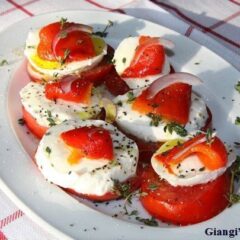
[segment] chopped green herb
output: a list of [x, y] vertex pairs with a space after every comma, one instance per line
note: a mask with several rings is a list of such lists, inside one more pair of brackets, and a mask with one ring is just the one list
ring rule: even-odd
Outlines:
[[206, 132], [206, 139], [208, 144], [211, 144], [213, 140], [213, 130], [209, 128], [208, 128]]
[[158, 189], [158, 185], [154, 183], [152, 183], [148, 185], [148, 189], [152, 191], [154, 191]]
[[63, 16], [60, 20], [60, 23], [61, 27], [59, 28], [63, 29], [64, 25], [67, 21], [67, 18], [63, 18]]
[[234, 181], [235, 181], [239, 182], [240, 178], [240, 156], [237, 156], [235, 161], [231, 168], [231, 181], [230, 188], [229, 201], [230, 207], [233, 204], [240, 202], [240, 194], [235, 193], [234, 190]]
[[200, 171], [204, 171], [205, 169], [205, 167], [202, 167], [198, 170]]
[[5, 59], [4, 59], [0, 61], [0, 66], [8, 65], [8, 61]]
[[118, 101], [117, 104], [118, 106], [122, 106], [123, 105], [122, 101]]
[[139, 214], [137, 210], [134, 210], [130, 212], [129, 215], [130, 216], [135, 216]]
[[127, 93], [127, 97], [128, 97], [127, 103], [132, 103], [130, 102], [134, 101], [135, 97], [133, 93], [133, 91], [132, 93], [131, 91]]
[[23, 126], [24, 124], [25, 126], [25, 120], [23, 118], [19, 118], [21, 119], [18, 119], [18, 124]]
[[64, 51], [64, 55], [61, 59], [60, 57], [60, 64], [63, 65], [66, 61], [66, 60], [68, 57], [70, 53], [70, 51], [71, 50], [67, 49]]
[[67, 37], [67, 32], [66, 31], [62, 31], [62, 33], [61, 31], [59, 35], [58, 35], [60, 39], [63, 39]]
[[147, 115], [150, 119], [151, 117], [150, 126], [154, 126], [157, 127], [158, 126], [160, 121], [161, 121], [161, 117], [158, 115], [152, 113], [148, 113]]
[[51, 148], [47, 146], [45, 149], [45, 150], [50, 156], [51, 152]]
[[53, 76], [55, 78], [57, 78], [59, 73], [54, 73]]
[[126, 59], [125, 56], [122, 60], [123, 63], [126, 63]]
[[113, 22], [109, 20], [108, 19], [108, 23], [103, 30], [104, 31], [98, 31], [93, 33], [93, 34], [104, 38], [107, 37], [108, 33], [107, 30], [111, 27], [113, 26]]
[[33, 46], [30, 45], [26, 47], [29, 49], [35, 49], [36, 47], [32, 45]]
[[240, 125], [240, 117], [236, 117], [235, 121], [235, 125]]
[[181, 125], [174, 122], [172, 122], [168, 124], [164, 127], [164, 132], [166, 132], [168, 130], [171, 135], [173, 132], [174, 131], [180, 136], [184, 137], [187, 136], [187, 130], [182, 126]]
[[51, 111], [48, 110], [47, 112], [47, 116], [48, 116], [47, 120], [49, 123], [50, 128], [51, 126], [55, 126], [56, 124], [52, 117]]
[[237, 81], [239, 82], [235, 85], [235, 89], [240, 93], [240, 81]]
[[153, 217], [149, 219], [148, 218], [144, 218], [136, 217], [136, 221], [137, 220], [140, 222], [144, 223], [145, 225], [152, 226], [158, 226], [158, 223]]

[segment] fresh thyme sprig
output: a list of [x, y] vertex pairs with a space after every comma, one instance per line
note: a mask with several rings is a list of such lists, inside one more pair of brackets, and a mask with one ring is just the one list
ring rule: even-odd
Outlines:
[[172, 123], [168, 123], [164, 128], [164, 132], [166, 132], [168, 130], [171, 135], [173, 132], [173, 131], [177, 133], [178, 135], [184, 137], [188, 135], [186, 134], [188, 134], [186, 129], [182, 126], [181, 125], [174, 122], [170, 122]]
[[240, 195], [234, 192], [234, 181], [239, 182], [240, 178], [240, 156], [237, 156], [235, 161], [231, 168], [231, 180], [230, 189], [229, 200], [230, 206], [236, 203], [239, 203], [240, 201]]
[[104, 38], [107, 37], [108, 33], [107, 30], [111, 27], [113, 26], [113, 22], [110, 20], [108, 20], [108, 23], [103, 30], [104, 31], [98, 31], [93, 33], [93, 34]]

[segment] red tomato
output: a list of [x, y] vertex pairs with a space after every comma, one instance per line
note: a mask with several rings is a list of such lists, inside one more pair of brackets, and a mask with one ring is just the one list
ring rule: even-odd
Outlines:
[[[165, 54], [163, 46], [156, 44], [149, 46], [144, 50], [142, 49], [145, 48], [145, 43], [151, 39], [150, 37], [142, 36], [139, 40], [139, 46], [138, 46], [133, 59], [129, 67], [125, 70], [121, 76], [126, 78], [141, 77], [152, 75], [155, 75], [161, 73], [163, 65], [164, 65], [165, 58]], [[136, 62], [135, 59], [139, 59]]]
[[85, 71], [81, 73], [81, 78], [93, 83], [94, 83], [94, 86], [97, 86], [103, 83], [104, 80], [106, 75], [113, 69], [113, 65], [108, 63], [101, 62], [100, 64], [93, 68], [89, 70]]
[[[72, 189], [63, 189], [70, 193], [75, 195], [75, 196], [90, 200], [95, 201], [101, 202], [106, 201], [114, 200], [117, 199], [122, 198], [121, 194], [117, 191], [115, 191], [109, 192], [101, 196], [95, 195], [84, 194], [78, 193]], [[125, 182], [121, 184], [129, 184], [129, 188], [130, 187], [129, 193], [136, 191], [140, 186], [141, 182], [140, 183], [140, 178], [136, 176], [129, 179]]]
[[127, 93], [130, 89], [126, 83], [118, 74], [115, 69], [114, 67], [105, 77], [104, 80], [104, 82], [108, 90], [115, 96], [121, 95]]
[[151, 167], [146, 167], [141, 174], [142, 178], [141, 191], [147, 194], [139, 198], [144, 208], [153, 216], [161, 220], [181, 225], [186, 225], [201, 222], [211, 218], [223, 211], [229, 204], [227, 197], [230, 191], [230, 174], [226, 173], [211, 182], [190, 187], [175, 187], [163, 180], [161, 180]]
[[23, 118], [26, 124], [29, 129], [37, 138], [41, 139], [46, 132], [48, 128], [42, 126], [38, 124], [35, 118], [33, 118], [31, 114], [26, 111], [24, 107], [22, 109], [23, 114]]
[[[201, 143], [194, 145], [192, 145], [200, 139], [206, 136], [204, 135], [206, 134], [201, 134], [187, 141], [181, 145], [175, 147], [168, 152], [164, 154], [160, 154], [155, 157], [161, 162], [163, 162], [169, 169], [171, 173], [170, 167], [172, 164], [176, 165], [180, 163], [189, 156], [193, 154], [196, 154], [199, 158], [205, 167], [210, 170], [215, 170], [223, 167], [226, 166], [227, 162], [227, 152], [226, 148], [223, 143], [218, 137], [214, 137], [214, 138], [210, 144], [206, 142]], [[175, 156], [180, 153], [183, 149], [187, 149], [188, 146], [190, 148], [183, 153], [183, 154], [178, 157], [174, 159]]]
[[114, 156], [113, 145], [111, 137], [109, 131], [103, 128], [94, 126], [89, 126], [91, 127], [83, 127], [71, 130], [68, 131], [61, 134], [61, 137], [66, 144], [71, 147], [76, 148], [81, 150], [85, 156], [86, 157], [92, 159], [99, 159], [104, 158], [110, 160], [112, 160]]
[[142, 94], [135, 99], [132, 105], [133, 110], [135, 110], [143, 114], [153, 113], [167, 119], [167, 120], [176, 122], [182, 124], [186, 124], [188, 121], [191, 102], [191, 91], [192, 87], [190, 85], [182, 83], [177, 83], [171, 85], [166, 88], [162, 89], [154, 98], [150, 100], [146, 98], [147, 94], [147, 90], [143, 91]]

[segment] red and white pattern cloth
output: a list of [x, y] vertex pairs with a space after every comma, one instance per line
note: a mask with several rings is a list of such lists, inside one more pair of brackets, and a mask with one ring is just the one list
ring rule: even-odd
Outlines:
[[[240, 70], [240, 0], [190, 0], [192, 1], [184, 0], [123, 0], [73, 0], [69, 1], [65, 0], [0, 0], [0, 31], [14, 23], [18, 22], [25, 18], [52, 11], [70, 10], [74, 9], [89, 10], [114, 11], [145, 19], [163, 25], [189, 37], [212, 50], [231, 63], [235, 67]], [[34, 223], [0, 191], [0, 240], [35, 240], [56, 239], [41, 229], [38, 225]]]

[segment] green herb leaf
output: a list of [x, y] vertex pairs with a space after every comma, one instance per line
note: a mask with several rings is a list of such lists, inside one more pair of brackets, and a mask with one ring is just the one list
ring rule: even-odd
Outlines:
[[157, 127], [158, 126], [160, 121], [161, 121], [161, 117], [158, 115], [152, 113], [148, 113], [147, 115], [150, 119], [151, 118], [150, 126], [154, 126]]
[[127, 93], [127, 97], [128, 97], [127, 103], [130, 103], [135, 100], [135, 95], [134, 97], [133, 91], [132, 93], [131, 91]]
[[51, 152], [51, 148], [47, 146], [45, 149], [45, 150], [50, 156]]
[[209, 128], [208, 128], [206, 132], [206, 139], [208, 144], [211, 144], [213, 140], [213, 135], [212, 137], [213, 133], [213, 130]]
[[61, 27], [59, 28], [63, 29], [64, 25], [67, 21], [67, 18], [63, 18], [63, 16], [60, 20], [60, 23]]
[[240, 81], [237, 81], [239, 82], [235, 85], [235, 89], [240, 93]]
[[0, 61], [0, 66], [8, 65], [9, 64], [7, 60], [5, 59], [4, 59]]
[[23, 118], [19, 118], [21, 119], [18, 119], [18, 124], [23, 126], [24, 124], [25, 126], [25, 120]]
[[51, 126], [55, 126], [56, 124], [53, 118], [52, 117], [51, 111], [47, 110], [47, 116], [48, 116], [47, 120], [49, 123], [50, 128]]
[[122, 60], [123, 63], [126, 63], [126, 59], [125, 56]]
[[64, 55], [60, 60], [60, 64], [63, 65], [66, 61], [66, 60], [68, 57], [70, 53], [70, 51], [71, 50], [67, 49], [64, 51]]
[[66, 31], [62, 31], [62, 33], [61, 31], [59, 35], [58, 35], [60, 39], [63, 39], [67, 37], [67, 32]]
[[153, 217], [149, 219], [148, 218], [144, 218], [136, 217], [136, 221], [137, 220], [140, 222], [144, 223], [145, 225], [152, 226], [158, 226], [158, 223]]
[[158, 185], [154, 183], [150, 183], [148, 186], [148, 189], [152, 191], [154, 191], [158, 189]]
[[93, 33], [93, 34], [104, 38], [107, 37], [108, 33], [107, 30], [111, 27], [113, 26], [113, 22], [110, 20], [108, 20], [108, 23], [103, 30], [104, 31], [98, 31]]
[[231, 167], [231, 182], [230, 186], [229, 201], [230, 207], [233, 204], [240, 202], [240, 195], [234, 192], [234, 181], [235, 181], [239, 182], [240, 178], [240, 156], [237, 156], [235, 161], [233, 165]]
[[240, 125], [240, 117], [236, 117], [235, 121], [235, 125]]
[[186, 129], [182, 126], [181, 125], [174, 122], [172, 122], [168, 124], [164, 127], [164, 132], [166, 132], [168, 130], [170, 134], [172, 134], [174, 130], [179, 136], [184, 137], [188, 135], [186, 134], [188, 134]]

